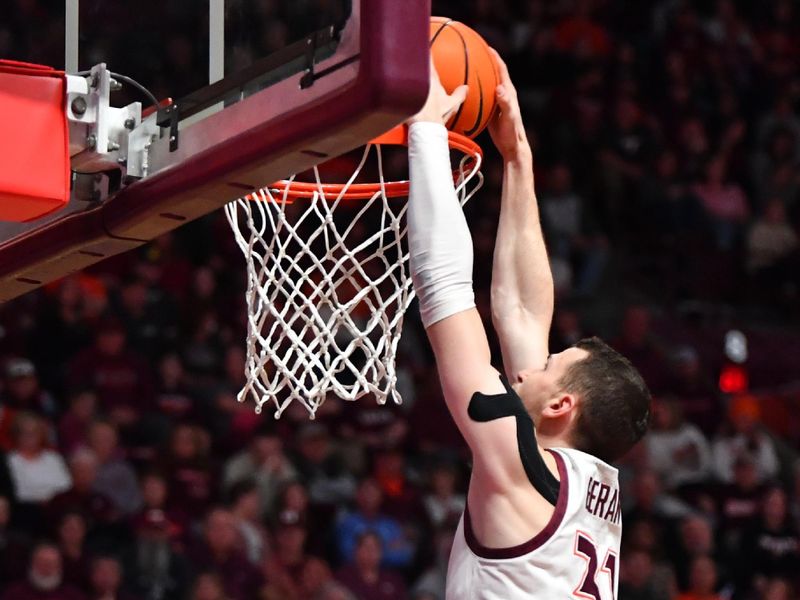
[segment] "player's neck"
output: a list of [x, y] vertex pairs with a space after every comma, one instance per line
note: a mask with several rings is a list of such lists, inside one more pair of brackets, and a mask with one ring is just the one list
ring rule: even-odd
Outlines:
[[551, 433], [546, 430], [546, 427], [542, 427], [542, 429], [538, 429], [536, 433], [538, 444], [543, 448], [571, 448], [572, 444], [567, 436], [559, 433]]

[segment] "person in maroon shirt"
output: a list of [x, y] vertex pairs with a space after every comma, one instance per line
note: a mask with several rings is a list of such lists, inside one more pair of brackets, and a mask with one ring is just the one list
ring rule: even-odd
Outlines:
[[59, 447], [64, 455], [69, 455], [88, 444], [88, 437], [90, 426], [97, 416], [97, 397], [94, 391], [89, 389], [81, 389], [71, 393], [69, 399], [69, 408], [59, 421], [58, 426], [58, 435]]
[[93, 489], [96, 477], [98, 462], [94, 452], [85, 448], [76, 451], [69, 459], [69, 468], [73, 486], [67, 490], [56, 495], [49, 501], [46, 507], [46, 512], [51, 523], [56, 526], [69, 511], [80, 511], [87, 520], [87, 524], [90, 529], [98, 525], [105, 525], [111, 523], [117, 516], [115, 508], [111, 500], [103, 494]]
[[166, 479], [160, 472], [150, 471], [143, 474], [140, 480], [142, 492], [143, 505], [142, 510], [132, 519], [132, 526], [137, 532], [146, 522], [152, 522], [153, 515], [158, 514], [157, 520], [163, 520], [170, 536], [177, 542], [185, 541], [190, 527], [189, 517], [179, 507], [168, 507], [169, 502], [168, 493], [168, 484]]
[[62, 518], [56, 531], [58, 544], [61, 553], [64, 577], [64, 581], [82, 590], [86, 589], [89, 581], [89, 559], [85, 550], [85, 543], [87, 531], [86, 520], [80, 512], [68, 512]]
[[332, 580], [331, 570], [325, 561], [307, 554], [305, 548], [308, 530], [307, 525], [301, 514], [292, 510], [284, 510], [279, 515], [275, 530], [275, 549], [264, 562], [264, 574], [268, 582], [263, 591], [264, 600], [301, 600], [315, 596], [326, 583]]
[[118, 319], [107, 319], [98, 327], [94, 346], [81, 351], [70, 364], [68, 382], [70, 389], [89, 388], [96, 390], [100, 406], [108, 414], [111, 421], [124, 429], [135, 425], [146, 408], [150, 405], [152, 392], [151, 373], [148, 363], [138, 354], [128, 349], [126, 343], [126, 333]]
[[217, 497], [217, 470], [209, 456], [210, 439], [208, 433], [198, 426], [182, 424], [173, 429], [165, 470], [168, 475], [169, 495], [169, 507], [181, 510], [192, 520], [200, 520]]
[[92, 560], [89, 581], [90, 596], [91, 600], [133, 600], [132, 596], [121, 590], [123, 573], [121, 564], [117, 558], [110, 556], [98, 556]]
[[63, 570], [61, 554], [55, 545], [48, 543], [42, 543], [35, 547], [32, 553], [28, 574], [26, 579], [10, 585], [2, 596], [2, 600], [86, 600], [86, 596], [81, 592], [72, 586], [63, 582]]
[[336, 578], [361, 600], [403, 600], [406, 596], [406, 586], [399, 574], [392, 570], [380, 568], [382, 556], [382, 549], [380, 537], [371, 531], [366, 531], [359, 536], [353, 563], [345, 566], [337, 574]]
[[223, 582], [226, 594], [233, 600], [251, 600], [263, 583], [263, 578], [258, 569], [251, 565], [240, 548], [238, 533], [233, 515], [225, 508], [215, 508], [206, 517], [202, 542], [194, 545], [189, 553], [196, 572], [212, 571], [219, 574]]

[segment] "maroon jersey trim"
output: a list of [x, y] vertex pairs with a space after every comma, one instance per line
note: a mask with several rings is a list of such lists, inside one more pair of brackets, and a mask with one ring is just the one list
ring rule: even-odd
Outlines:
[[513, 547], [501, 548], [490, 548], [482, 545], [475, 537], [467, 505], [464, 512], [464, 532], [467, 545], [474, 554], [482, 558], [493, 559], [509, 559], [519, 557], [529, 553], [540, 547], [552, 537], [561, 525], [567, 509], [569, 493], [569, 483], [567, 469], [563, 458], [557, 451], [547, 450], [555, 459], [559, 473], [560, 487], [555, 510], [548, 523], [539, 533], [529, 540]]

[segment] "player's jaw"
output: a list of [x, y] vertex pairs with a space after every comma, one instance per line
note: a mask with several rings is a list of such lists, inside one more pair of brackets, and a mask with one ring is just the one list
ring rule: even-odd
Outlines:
[[587, 357], [588, 353], [582, 349], [572, 347], [562, 352], [550, 355], [547, 360], [544, 368], [530, 368], [519, 372], [512, 386], [519, 395], [538, 428], [542, 418], [552, 418], [562, 416], [562, 412], [567, 409], [573, 410], [575, 403], [571, 398], [572, 406], [566, 406], [562, 405], [568, 393], [563, 389], [562, 380], [572, 365]]

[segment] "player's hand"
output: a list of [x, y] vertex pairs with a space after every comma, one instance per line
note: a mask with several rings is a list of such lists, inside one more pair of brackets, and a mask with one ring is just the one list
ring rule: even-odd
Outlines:
[[495, 50], [491, 49], [499, 68], [501, 81], [496, 90], [496, 95], [498, 108], [496, 113], [489, 124], [489, 131], [493, 141], [503, 158], [507, 162], [525, 156], [530, 156], [531, 151], [522, 119], [516, 90], [510, 78], [506, 64]]
[[430, 86], [427, 100], [421, 111], [409, 119], [407, 123], [422, 122], [431, 122], [445, 124], [457, 111], [466, 98], [468, 86], [462, 85], [455, 89], [452, 94], [448, 94], [442, 85], [432, 59], [430, 65]]

